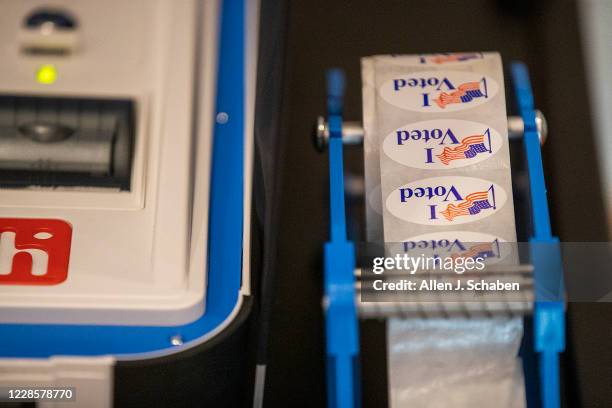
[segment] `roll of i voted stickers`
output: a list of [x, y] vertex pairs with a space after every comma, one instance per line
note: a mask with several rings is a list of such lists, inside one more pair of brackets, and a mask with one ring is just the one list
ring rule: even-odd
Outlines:
[[382, 207], [382, 241], [396, 244], [407, 237], [454, 230], [459, 226], [465, 231], [505, 237], [508, 242], [516, 241], [503, 76], [501, 60], [497, 53], [466, 52], [466, 53], [405, 56], [376, 56], [362, 59], [365, 169], [366, 191], [370, 192], [366, 200], [368, 223], [375, 223]]
[[[512, 191], [503, 72], [500, 55], [491, 51], [435, 54], [375, 56], [362, 59], [365, 182], [366, 188], [367, 241], [385, 242], [386, 257], [407, 254], [412, 258], [482, 258], [488, 265], [505, 266], [517, 263], [516, 236]], [[469, 407], [483, 405], [478, 386], [464, 373], [491, 371], [489, 375], [497, 375], [495, 384], [487, 384], [488, 400], [505, 401], [510, 392], [517, 396], [509, 407], [525, 407], [523, 382], [516, 358], [522, 324], [521, 318], [506, 317], [451, 322], [446, 318], [389, 319], [388, 335], [390, 407], [419, 406], [432, 401], [441, 406]], [[419, 306], [423, 310], [435, 310], [456, 307], [468, 314], [479, 309], [489, 310], [485, 302], [447, 302], [441, 307], [429, 305], [431, 301], [445, 302], [440, 294]], [[435, 385], [444, 377], [463, 379], [447, 397], [436, 391]], [[421, 353], [424, 338], [428, 339], [429, 355]], [[441, 360], [433, 357], [446, 352], [450, 353], [448, 359]], [[420, 384], [418, 389], [427, 391], [410, 392], [416, 380]], [[481, 353], [488, 346], [496, 348], [496, 353]], [[403, 373], [420, 373], [409, 381]], [[403, 335], [405, 325], [411, 328]], [[450, 395], [461, 395], [460, 401]], [[451, 338], [457, 347], [449, 344]]]

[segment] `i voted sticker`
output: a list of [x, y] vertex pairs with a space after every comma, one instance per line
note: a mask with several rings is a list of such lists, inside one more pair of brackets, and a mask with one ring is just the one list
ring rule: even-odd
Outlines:
[[512, 253], [513, 246], [505, 240], [497, 236], [484, 233], [469, 231], [444, 231], [444, 232], [424, 234], [412, 237], [402, 241], [399, 249], [403, 252], [413, 256], [423, 256], [445, 258], [449, 257], [454, 258], [458, 257], [465, 258], [481, 258], [485, 260], [487, 264], [494, 264], [499, 262]]
[[476, 60], [480, 60], [484, 59], [484, 54], [481, 52], [462, 52], [458, 53], [437, 53], [431, 54], [409, 55], [393, 55], [392, 57], [398, 58], [402, 65], [410, 64], [411, 65], [424, 66], [422, 65], [436, 66], [454, 64], [469, 63]]
[[385, 201], [386, 208], [395, 216], [406, 221], [424, 225], [446, 226], [470, 223], [490, 216], [501, 210], [507, 199], [507, 193], [498, 185], [489, 181], [477, 178], [452, 176], [454, 177], [437, 177], [420, 180], [404, 185], [392, 191]]
[[452, 169], [472, 165], [484, 161], [496, 153], [502, 146], [502, 137], [496, 130], [484, 124], [461, 120], [441, 120], [440, 119], [413, 123], [400, 128], [387, 135], [383, 142], [383, 150], [388, 157], [401, 164], [414, 168], [439, 170], [444, 169]]
[[423, 65], [439, 65], [455, 63], [471, 62], [476, 60], [480, 60], [484, 58], [483, 52], [464, 52], [462, 53], [448, 53], [426, 54], [417, 56], [419, 63]]
[[464, 110], [483, 104], [496, 95], [499, 89], [497, 82], [490, 77], [475, 72], [459, 71], [422, 71], [403, 75], [399, 75], [383, 83], [379, 91], [382, 98], [389, 103], [401, 108], [419, 112], [450, 112]]

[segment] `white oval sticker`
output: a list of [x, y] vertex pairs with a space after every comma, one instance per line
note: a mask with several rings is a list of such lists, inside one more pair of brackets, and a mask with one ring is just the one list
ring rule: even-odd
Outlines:
[[411, 167], [425, 169], [451, 169], [471, 165], [486, 160], [497, 152], [502, 146], [502, 137], [495, 129], [480, 123], [455, 119], [443, 120], [438, 119], [409, 124], [398, 129], [386, 136], [383, 142], [383, 149], [387, 156], [399, 163]]
[[410, 65], [421, 66], [425, 65], [436, 66], [463, 63], [470, 63], [476, 60], [480, 60], [484, 59], [484, 54], [481, 52], [461, 52], [459, 53], [441, 53], [431, 54], [409, 55], [393, 55], [387, 60], [392, 61], [395, 59], [399, 60], [402, 65]]
[[437, 65], [453, 63], [471, 62], [471, 61], [483, 59], [484, 57], [483, 52], [463, 52], [461, 53], [447, 53], [429, 54], [421, 55], [417, 57], [421, 64]]
[[461, 71], [421, 71], [395, 77], [383, 83], [380, 89], [380, 95], [387, 102], [401, 108], [419, 112], [452, 112], [471, 108], [485, 103], [497, 94], [499, 87], [495, 80], [488, 76], [473, 72]]
[[395, 189], [385, 200], [386, 207], [393, 215], [406, 221], [424, 225], [434, 225], [445, 226], [463, 224], [483, 219], [495, 213], [501, 209], [507, 200], [507, 194], [499, 185], [483, 179], [453, 176], [454, 177], [436, 177], [416, 181]]
[[417, 257], [422, 255], [428, 257], [439, 257], [443, 258], [452, 257], [477, 258], [484, 258], [488, 264], [494, 264], [501, 261], [513, 252], [513, 245], [501, 238], [496, 236], [484, 233], [469, 231], [446, 231], [437, 233], [429, 233], [411, 237], [401, 242], [401, 252]]

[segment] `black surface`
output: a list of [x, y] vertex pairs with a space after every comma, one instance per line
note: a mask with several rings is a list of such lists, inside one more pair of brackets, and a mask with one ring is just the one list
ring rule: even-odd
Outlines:
[[[284, 174], [276, 292], [273, 313], [266, 406], [324, 406], [326, 402], [323, 318], [321, 307], [322, 283], [322, 246], [328, 235], [327, 157], [315, 152], [311, 144], [310, 133], [314, 119], [325, 109], [324, 70], [337, 65], [347, 72], [348, 85], [345, 114], [346, 119], [359, 119], [361, 115], [360, 57], [374, 54], [493, 50], [500, 51], [505, 63], [518, 59], [527, 63], [531, 73], [537, 106], [545, 113], [549, 123], [549, 140], [543, 150], [554, 232], [565, 241], [607, 241], [607, 236], [586, 89], [575, 3], [570, 0], [521, 2], [480, 0], [460, 1], [352, 1], [313, 0], [292, 2], [289, 18], [288, 61], [284, 104], [280, 114], [286, 121], [284, 137], [287, 148], [281, 170]], [[607, 305], [576, 304], [569, 307], [568, 349], [562, 360], [565, 406], [603, 407], [612, 406], [612, 354], [607, 346], [612, 343], [612, 330], [604, 330], [612, 319], [612, 308]], [[386, 367], [371, 356], [384, 354], [384, 325], [373, 321], [362, 333], [364, 407], [384, 406], [386, 395], [383, 386]], [[346, 170], [358, 174], [362, 172], [361, 149], [345, 150]]]
[[282, 166], [281, 158], [286, 144], [280, 133], [283, 120], [278, 114], [281, 109], [283, 101], [283, 79], [286, 47], [287, 25], [287, 5], [284, 1], [262, 0], [260, 6], [260, 14], [265, 23], [261, 25], [259, 54], [255, 127], [255, 139], [253, 191], [253, 212], [263, 244], [260, 249], [261, 261], [257, 268], [262, 274], [255, 274], [254, 291], [261, 294], [257, 301], [258, 318], [253, 322], [257, 331], [257, 364], [265, 364], [267, 360], [270, 315], [274, 296], [274, 280], [277, 270], [277, 253], [281, 195], [281, 187], [282, 173], [277, 170]]

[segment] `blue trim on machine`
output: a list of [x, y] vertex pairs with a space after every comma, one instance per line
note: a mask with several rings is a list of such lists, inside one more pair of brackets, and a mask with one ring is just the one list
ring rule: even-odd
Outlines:
[[226, 112], [230, 120], [223, 124], [216, 123], [214, 130], [210, 200], [208, 264], [208, 283], [206, 293], [206, 313], [197, 320], [187, 325], [166, 327], [152, 326], [115, 326], [52, 324], [0, 324], [0, 357], [19, 358], [45, 358], [56, 355], [67, 355], [76, 356], [133, 354], [156, 351], [171, 348], [170, 337], [180, 334], [185, 343], [200, 338], [218, 327], [231, 313], [237, 303], [241, 284], [242, 262], [243, 202], [245, 75], [245, 32], [246, 0], [224, 0], [222, 4], [216, 108], [216, 112]]

